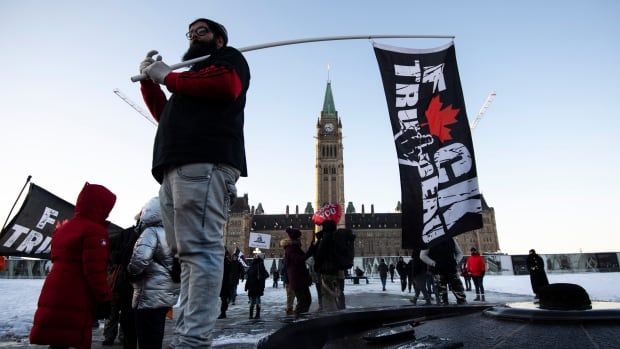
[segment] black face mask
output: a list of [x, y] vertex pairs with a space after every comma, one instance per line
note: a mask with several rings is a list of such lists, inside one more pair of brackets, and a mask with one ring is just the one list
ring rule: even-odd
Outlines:
[[217, 45], [215, 39], [208, 42], [197, 41], [190, 44], [190, 46], [182, 58], [182, 61], [186, 61], [195, 58], [213, 54], [217, 49]]

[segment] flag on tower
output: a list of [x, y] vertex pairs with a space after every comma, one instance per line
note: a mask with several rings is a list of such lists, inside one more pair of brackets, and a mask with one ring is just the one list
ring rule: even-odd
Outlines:
[[441, 47], [425, 50], [402, 48], [373, 43], [383, 82], [399, 165], [402, 201], [402, 247], [408, 249], [416, 247], [424, 248], [446, 238], [455, 236], [482, 227], [481, 196], [479, 192], [473, 147], [457, 65], [454, 45], [452, 42]]

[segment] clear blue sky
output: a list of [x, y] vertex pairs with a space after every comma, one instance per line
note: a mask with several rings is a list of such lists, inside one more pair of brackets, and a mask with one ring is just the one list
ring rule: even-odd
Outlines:
[[[73, 203], [84, 181], [104, 184], [119, 196], [110, 219], [121, 226], [128, 226], [144, 202], [157, 193], [158, 185], [150, 175], [151, 150], [155, 128], [111, 92], [116, 88], [143, 106], [138, 85], [129, 81], [147, 50], [158, 49], [167, 63], [177, 63], [187, 46], [187, 24], [197, 17], [213, 18], [228, 27], [231, 46], [240, 47], [282, 40], [335, 35], [382, 34], [453, 34], [469, 119], [473, 120], [489, 92], [496, 91], [498, 95], [473, 134], [480, 186], [487, 201], [495, 210], [501, 249], [509, 253], [524, 253], [533, 246], [541, 253], [620, 250], [616, 203], [620, 195], [618, 168], [620, 117], [618, 110], [620, 1], [410, 1], [377, 2], [341, 1], [192, 1], [174, 2], [152, 1], [2, 1], [0, 5], [0, 64], [3, 80], [0, 89], [0, 144], [3, 174], [0, 183], [0, 214], [3, 222], [28, 174], [34, 182]], [[288, 46], [245, 53], [253, 73], [246, 111], [246, 141], [249, 175], [238, 182], [239, 193], [248, 193], [251, 206], [261, 202], [267, 213], [280, 213], [315, 200], [314, 151], [315, 124], [322, 107], [329, 65], [336, 108], [342, 120], [344, 137], [345, 201], [352, 201], [358, 210], [373, 203], [377, 212], [392, 212], [400, 198], [398, 167], [381, 81], [373, 51], [367, 39]], [[445, 44], [445, 40], [391, 40], [378, 41], [395, 46], [426, 48]]]

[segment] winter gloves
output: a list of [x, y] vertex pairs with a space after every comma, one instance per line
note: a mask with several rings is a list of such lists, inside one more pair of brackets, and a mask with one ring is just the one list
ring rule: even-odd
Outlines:
[[171, 68], [166, 64], [162, 62], [162, 57], [157, 55], [156, 60], [152, 57], [159, 52], [155, 50], [150, 50], [147, 54], [145, 59], [141, 62], [139, 66], [139, 70], [141, 74], [146, 74], [150, 79], [159, 84], [164, 84], [165, 77], [171, 72]]
[[[156, 61], [153, 58], [154, 55], [158, 54], [158, 51], [154, 50], [150, 50], [147, 54], [145, 59], [141, 62], [139, 66], [139, 70], [140, 74], [145, 74], [145, 69]], [[161, 62], [161, 56], [157, 56], [157, 60]]]

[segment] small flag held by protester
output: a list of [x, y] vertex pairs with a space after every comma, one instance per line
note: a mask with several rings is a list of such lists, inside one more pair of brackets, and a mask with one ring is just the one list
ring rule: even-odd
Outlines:
[[401, 48], [373, 43], [383, 82], [399, 164], [402, 200], [402, 247], [408, 249], [416, 247], [423, 248], [444, 239], [482, 227], [481, 196], [479, 192], [473, 147], [457, 65], [454, 43], [445, 46], [424, 50]]
[[268, 249], [270, 248], [271, 239], [271, 235], [270, 234], [266, 234], [258, 233], [251, 232], [248, 246], [251, 247], [263, 248]]

